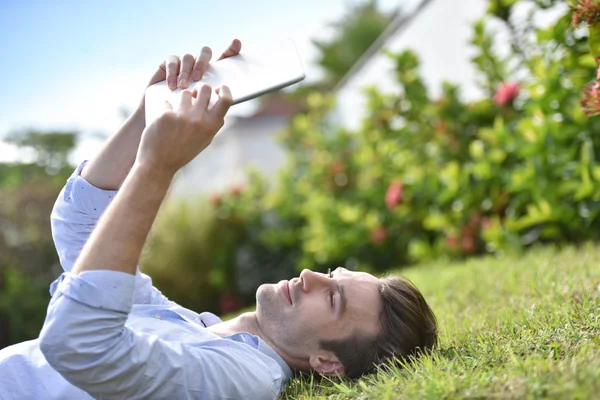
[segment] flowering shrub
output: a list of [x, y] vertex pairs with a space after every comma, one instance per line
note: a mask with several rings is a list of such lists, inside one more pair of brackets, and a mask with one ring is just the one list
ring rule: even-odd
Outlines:
[[591, 52], [599, 66], [597, 71], [596, 80], [591, 82], [586, 85], [583, 91], [583, 96], [581, 102], [584, 112], [590, 117], [600, 115], [600, 22], [600, 4], [593, 0], [579, 0], [573, 8], [572, 26], [576, 29], [585, 22], [588, 28], [589, 46]]
[[[600, 119], [586, 117], [600, 110], [595, 81], [585, 89], [581, 108], [581, 92], [598, 67], [594, 54], [589, 52], [587, 27], [572, 29], [571, 10], [549, 27], [537, 28], [529, 18], [517, 27], [511, 17], [518, 0], [493, 0], [486, 16], [475, 24], [472, 45], [477, 49], [473, 62], [479, 72], [479, 82], [486, 96], [476, 101], [464, 102], [459, 87], [447, 82], [438, 98], [430, 98], [419, 72], [419, 59], [410, 51], [388, 55], [394, 62], [397, 88], [365, 88], [368, 111], [360, 129], [352, 132], [326, 123], [335, 100], [329, 95], [314, 93], [307, 98], [308, 111], [295, 117], [281, 139], [289, 151], [288, 163], [273, 188], [256, 175], [244, 188], [212, 196], [210, 203], [219, 219], [219, 234], [211, 234], [210, 257], [205, 260], [216, 285], [243, 296], [251, 296], [260, 283], [287, 278], [302, 268], [323, 269], [339, 266], [377, 271], [441, 256], [460, 257], [489, 253], [500, 255], [507, 251], [519, 251], [537, 243], [579, 243], [600, 238]], [[510, 33], [512, 51], [504, 56], [498, 56], [490, 21]], [[533, 13], [565, 3], [551, 0], [528, 1]], [[580, 3], [587, 14], [579, 20], [597, 21], [589, 15], [590, 1]], [[234, 303], [229, 297], [221, 301], [229, 307]]]
[[[482, 88], [490, 97], [467, 103], [461, 100], [460, 88], [449, 83], [444, 85], [442, 97], [431, 99], [419, 74], [418, 58], [410, 51], [387, 55], [394, 60], [398, 87], [385, 92], [375, 88], [367, 88], [368, 116], [358, 131], [352, 132], [325, 124], [326, 116], [335, 102], [330, 97], [314, 93], [309, 100], [310, 112], [297, 116], [283, 136], [283, 143], [289, 148], [290, 161], [275, 190], [265, 194], [260, 213], [274, 214], [272, 227], [262, 226], [266, 248], [279, 249], [284, 245], [298, 250], [298, 269], [342, 265], [378, 270], [442, 255], [461, 256], [519, 250], [536, 243], [580, 242], [599, 239], [600, 213], [600, 122], [586, 117], [580, 106], [580, 91], [596, 68], [595, 58], [586, 51], [587, 31], [570, 29], [572, 12], [566, 14], [550, 27], [537, 28], [528, 20], [518, 27], [510, 17], [517, 1], [491, 1], [488, 14], [475, 24], [472, 42], [478, 52], [473, 60], [480, 74]], [[489, 27], [492, 20], [510, 32], [512, 52], [503, 58], [495, 50], [494, 34]], [[554, 7], [561, 1], [533, 1], [534, 12]], [[241, 204], [247, 214], [258, 212]], [[586, 112], [595, 107], [589, 99]], [[533, 36], [518, 32], [535, 32]]]

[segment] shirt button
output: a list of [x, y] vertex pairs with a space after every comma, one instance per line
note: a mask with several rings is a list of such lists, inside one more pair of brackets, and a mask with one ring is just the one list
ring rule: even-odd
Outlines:
[[156, 315], [155, 313], [155, 318], [160, 319], [162, 319], [162, 317], [158, 312]]

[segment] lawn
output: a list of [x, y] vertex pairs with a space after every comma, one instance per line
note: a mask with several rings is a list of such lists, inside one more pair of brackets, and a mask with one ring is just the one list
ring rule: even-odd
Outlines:
[[291, 381], [282, 399], [452, 399], [545, 398], [568, 399], [600, 399], [600, 248], [590, 246], [578, 249], [568, 248], [559, 251], [547, 248], [532, 251], [524, 255], [501, 258], [481, 258], [462, 263], [436, 263], [403, 271], [424, 293], [438, 317], [440, 329], [440, 344], [433, 354], [403, 368], [394, 367], [354, 382], [338, 379], [317, 382], [308, 378], [297, 378]]

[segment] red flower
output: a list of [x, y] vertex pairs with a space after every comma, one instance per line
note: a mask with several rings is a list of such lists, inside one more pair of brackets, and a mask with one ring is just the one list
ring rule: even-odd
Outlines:
[[465, 253], [472, 253], [476, 250], [475, 235], [474, 229], [469, 226], [464, 226], [461, 232], [461, 250]]
[[387, 237], [387, 229], [384, 227], [379, 227], [375, 229], [374, 229], [371, 234], [371, 238], [372, 242], [379, 245], [384, 243], [386, 241]]
[[334, 162], [330, 167], [330, 169], [331, 175], [335, 176], [343, 172], [344, 170], [344, 166], [339, 162]]
[[455, 236], [447, 236], [446, 239], [446, 245], [451, 248], [453, 248], [457, 246], [458, 242], [458, 238]]
[[481, 227], [484, 231], [487, 230], [491, 229], [493, 225], [491, 219], [486, 217], [482, 219], [481, 223]]
[[580, 102], [583, 110], [585, 114], [589, 117], [600, 115], [600, 66], [597, 72], [597, 80], [589, 83], [585, 86], [582, 92], [583, 96]]
[[388, 188], [386, 193], [385, 200], [387, 207], [392, 212], [396, 207], [402, 200], [403, 194], [403, 183], [398, 180], [394, 180]]
[[442, 121], [438, 121], [435, 126], [435, 133], [440, 135], [445, 133], [447, 128], [445, 123]]
[[512, 103], [519, 93], [519, 83], [502, 83], [498, 88], [494, 96], [494, 103], [498, 106], [504, 106]]
[[215, 206], [219, 206], [221, 202], [221, 197], [219, 194], [213, 193], [212, 195], [211, 193], [210, 200], [211, 204], [212, 204]]
[[230, 189], [230, 194], [234, 196], [240, 195], [242, 193], [243, 189], [241, 186], [232, 186]]

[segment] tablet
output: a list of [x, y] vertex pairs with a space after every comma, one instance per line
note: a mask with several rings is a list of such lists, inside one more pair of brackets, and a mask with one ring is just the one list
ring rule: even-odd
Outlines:
[[[253, 50], [243, 50], [238, 55], [210, 63], [201, 81], [192, 81], [188, 89], [192, 90], [197, 85], [201, 83], [209, 84], [214, 89], [222, 85], [227, 85], [231, 91], [234, 105], [244, 102], [270, 92], [275, 91], [302, 81], [305, 77], [304, 67], [296, 46], [293, 40], [287, 39]], [[164, 100], [169, 101], [176, 112], [179, 103], [179, 96], [183, 89], [169, 90], [165, 80], [147, 87], [145, 98], [145, 113], [147, 125], [160, 116], [165, 111]], [[211, 105], [216, 101], [217, 95], [213, 92], [211, 99]]]

